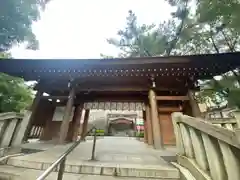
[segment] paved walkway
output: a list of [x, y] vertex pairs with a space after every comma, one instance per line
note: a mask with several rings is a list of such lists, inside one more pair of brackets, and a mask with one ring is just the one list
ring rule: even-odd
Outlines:
[[[112, 175], [115, 173], [119, 174], [119, 176], [146, 177], [169, 177], [173, 179], [178, 176], [178, 171], [174, 167], [164, 160], [163, 160], [161, 156], [170, 156], [175, 154], [175, 148], [170, 149], [166, 150], [155, 150], [142, 142], [139, 141], [134, 138], [124, 137], [105, 137], [97, 140], [96, 147], [96, 161], [90, 161], [93, 142], [94, 141], [90, 140], [83, 142], [68, 156], [66, 164], [66, 172], [77, 173]], [[31, 168], [41, 170], [45, 169], [60, 156], [63, 152], [67, 150], [71, 144], [63, 145], [57, 145], [53, 147], [49, 147], [49, 144], [41, 144], [43, 150], [45, 145], [47, 150], [40, 152], [11, 158], [8, 162], [9, 165], [13, 165], [19, 167]], [[36, 145], [39, 147], [39, 144]]]
[[[103, 162], [122, 162], [148, 164], [159, 164], [159, 161], [163, 161], [161, 157], [168, 156], [174, 156], [176, 153], [176, 147], [169, 148], [162, 150], [156, 150], [140, 141], [136, 140], [136, 138], [122, 137], [105, 137], [97, 140], [96, 147], [96, 160]], [[24, 148], [45, 150], [45, 151], [33, 154], [28, 155], [23, 157], [17, 157], [22, 158], [26, 160], [30, 160], [33, 158], [40, 161], [47, 161], [51, 162], [58, 158], [67, 148], [71, 146], [71, 144], [63, 145], [55, 145], [48, 142], [43, 143], [36, 142], [38, 143], [30, 143], [23, 146]], [[68, 157], [68, 162], [82, 161], [86, 161], [90, 160], [93, 142], [92, 140], [90, 140], [81, 143]]]

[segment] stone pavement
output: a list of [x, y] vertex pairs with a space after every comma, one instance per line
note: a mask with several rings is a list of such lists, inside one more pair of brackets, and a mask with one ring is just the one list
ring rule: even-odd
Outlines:
[[[106, 137], [102, 139], [98, 139], [96, 145], [96, 161], [90, 161], [93, 142], [90, 140], [82, 143], [67, 157], [65, 172], [80, 174], [108, 175], [112, 176], [156, 178], [163, 178], [176, 179], [180, 176], [178, 170], [167, 162], [162, 159], [163, 156], [175, 155], [174, 148], [166, 150], [155, 150], [142, 142], [139, 141], [134, 138], [124, 137]], [[30, 168], [40, 170], [44, 170], [62, 154], [71, 144], [65, 145], [57, 145], [41, 152], [10, 158], [8, 161], [8, 165], [18, 167]]]
[[[126, 137], [105, 137], [97, 139], [96, 148], [96, 159], [99, 161], [109, 162], [116, 161], [127, 161], [133, 163], [133, 162], [137, 163], [142, 162], [145, 164], [147, 162], [153, 163], [154, 161], [158, 163], [159, 159], [161, 159], [167, 156], [176, 156], [176, 147], [169, 147], [163, 150], [156, 150], [140, 141], [136, 140], [136, 138]], [[37, 154], [28, 155], [23, 158], [25, 159], [31, 159], [32, 155], [35, 159], [39, 157], [41, 161], [45, 157], [51, 161], [59, 157], [59, 155], [63, 152], [69, 147], [70, 147], [72, 143], [65, 145], [57, 145], [50, 141], [46, 142], [39, 142], [24, 144], [23, 143], [22, 148], [27, 149], [38, 150], [45, 151]], [[90, 159], [93, 142], [94, 141], [88, 140], [89, 141], [83, 142], [68, 156], [68, 160], [74, 161], [85, 160], [85, 161]]]

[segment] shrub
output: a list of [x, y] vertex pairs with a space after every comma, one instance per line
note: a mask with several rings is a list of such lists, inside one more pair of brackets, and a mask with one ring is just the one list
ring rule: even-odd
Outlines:
[[137, 132], [136, 135], [136, 137], [144, 137], [144, 132]]

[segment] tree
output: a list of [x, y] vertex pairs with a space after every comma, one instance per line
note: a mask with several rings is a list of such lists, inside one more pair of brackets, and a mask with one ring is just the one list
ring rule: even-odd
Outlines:
[[[2, 73], [0, 73], [0, 113], [3, 112], [10, 112], [14, 111], [15, 112], [19, 112], [27, 107], [31, 104], [33, 96], [33, 92], [31, 88], [25, 84], [24, 80], [20, 78], [10, 76], [6, 74]], [[5, 58], [10, 58], [10, 55], [6, 53], [0, 53], [0, 59], [2, 58], [7, 59]]]
[[47, 0], [2, 0], [0, 3], [0, 52], [3, 52], [9, 50], [12, 46], [12, 45], [17, 43], [26, 42], [27, 44], [26, 48], [37, 49], [38, 47], [38, 42], [36, 39], [35, 35], [33, 34], [31, 26], [33, 21], [37, 21], [40, 17], [40, 8], [44, 8], [46, 3], [49, 1]]
[[181, 38], [184, 31], [185, 27], [187, 23], [186, 23], [189, 18], [189, 11], [190, 13], [189, 7], [189, 3], [192, 1], [190, 0], [170, 0], [168, 1], [170, 5], [177, 7], [175, 12], [172, 13], [172, 18], [178, 21], [180, 21], [179, 22], [175, 31], [173, 39], [170, 40], [166, 49], [166, 53], [164, 54], [167, 56], [171, 55], [171, 52], [175, 49], [177, 44], [178, 44], [179, 39]]
[[23, 79], [14, 77], [1, 73], [0, 76], [0, 113], [3, 112], [13, 112], [11, 111], [19, 112], [27, 107], [31, 104], [33, 95], [32, 90], [25, 84]]
[[213, 103], [219, 106], [221, 106], [227, 103], [229, 106], [240, 107], [240, 100], [239, 96], [240, 92], [240, 87], [238, 81], [236, 80], [236, 76], [235, 76], [231, 72], [224, 74], [220, 80], [212, 80], [204, 81], [202, 85], [203, 88], [202, 88], [200, 92], [197, 96], [199, 102], [208, 102], [209, 100]]
[[[224, 1], [224, 2], [209, 0], [198, 1], [197, 7], [196, 14], [198, 24], [200, 24], [205, 27], [208, 27], [208, 31], [207, 35], [210, 44], [215, 53], [230, 52], [235, 52], [240, 50], [240, 35], [239, 37], [240, 29], [240, 13], [238, 9], [240, 8], [240, 0], [234, 1]], [[239, 97], [240, 91], [240, 75], [238, 67], [236, 70], [233, 70], [229, 73], [223, 74], [221, 79], [217, 81], [213, 79], [210, 83], [213, 90], [211, 95], [219, 97], [224, 101], [225, 99], [231, 107], [231, 105], [240, 107], [240, 101]]]
[[199, 21], [205, 23], [212, 24], [216, 24], [216, 22], [219, 24], [225, 25], [226, 27], [236, 29], [234, 30], [240, 31], [240, 21], [239, 23], [240, 15], [240, 10], [239, 12], [240, 6], [240, 1], [238, 0], [227, 1], [227, 0], [220, 1], [212, 0], [205, 0], [201, 1], [198, 1], [197, 8], [197, 14], [199, 14]]
[[[196, 5], [196, 10], [193, 15], [188, 17], [187, 20], [186, 26], [183, 30], [176, 49], [180, 49], [181, 53], [191, 54], [214, 53], [235, 52], [240, 50], [240, 40], [239, 36], [240, 30], [238, 25], [240, 20], [239, 11], [234, 8], [240, 6], [240, 1], [233, 1], [224, 3], [219, 1], [208, 0], [199, 1]], [[205, 101], [206, 102], [210, 100], [218, 105], [224, 104], [225, 101], [227, 101], [229, 105], [239, 106], [240, 102], [238, 95], [240, 92], [239, 86], [240, 82], [239, 68], [228, 73], [224, 74], [220, 80], [213, 79], [210, 81], [203, 81], [202, 88], [197, 98]], [[176, 2], [174, 5], [180, 7]], [[184, 2], [186, 0], [179, 0]], [[209, 88], [204, 88], [207, 86]]]
[[126, 28], [122, 30], [119, 30], [117, 34], [120, 38], [111, 38], [106, 41], [111, 44], [117, 47], [122, 51], [119, 56], [124, 57], [134, 57], [151, 56], [168, 55], [180, 53], [174, 50], [179, 40], [185, 25], [185, 23], [188, 17], [189, 12], [188, 11], [188, 1], [181, 3], [177, 1], [171, 1], [171, 5], [176, 5], [176, 3], [180, 3], [178, 8], [177, 8], [176, 12], [172, 13], [173, 19], [161, 23], [157, 26], [153, 24], [149, 25], [139, 25], [137, 21], [137, 16], [130, 10], [128, 15], [126, 24]]
[[[4, 0], [0, 2], [0, 59], [5, 58], [10, 58], [10, 54], [6, 52], [15, 44], [18, 43], [27, 42], [27, 48], [35, 49], [38, 48], [38, 43], [34, 34], [33, 33], [31, 28], [32, 22], [38, 20], [40, 16], [39, 12], [41, 8], [44, 9], [46, 4], [48, 0]], [[16, 111], [18, 112], [24, 109], [29, 106], [32, 100], [32, 90], [25, 83], [23, 79], [14, 77], [1, 73], [0, 74], [0, 112]]]
[[[224, 5], [222, 6], [209, 8], [216, 18], [205, 16], [205, 13], [209, 13], [207, 5], [210, 0], [204, 0], [196, 3], [196, 10], [192, 9], [194, 1], [188, 0], [167, 0], [171, 5], [175, 7], [176, 11], [172, 13], [172, 18], [169, 20], [159, 24], [159, 26], [153, 25], [138, 25], [136, 15], [130, 10], [127, 19], [126, 28], [122, 30], [118, 31], [119, 38], [112, 39], [108, 39], [109, 43], [118, 47], [121, 51], [120, 57], [162, 56], [177, 55], [186, 55], [211, 53], [234, 52], [240, 50], [240, 41], [239, 30], [236, 24], [240, 21], [240, 16], [237, 16], [239, 11], [234, 12], [234, 14], [230, 16], [228, 7]], [[226, 101], [231, 105], [239, 106], [240, 102], [237, 94], [240, 93], [239, 84], [240, 86], [240, 79], [239, 68], [226, 74], [224, 74], [220, 80], [212, 79], [213, 80], [202, 81], [201, 86], [202, 88], [197, 98], [202, 102], [206, 102], [210, 100], [216, 104], [220, 104]], [[226, 24], [225, 20], [230, 17], [234, 23]], [[223, 13], [214, 13], [214, 10], [223, 11]], [[218, 4], [214, 1], [213, 5], [219, 5], [220, 0]], [[238, 8], [239, 0], [238, 4], [234, 3], [231, 5], [236, 5]]]
[[149, 53], [145, 43], [143, 47], [145, 36], [148, 36], [148, 34], [154, 27], [154, 25], [146, 26], [147, 25], [138, 26], [137, 22], [137, 18], [135, 14], [130, 10], [129, 12], [129, 16], [126, 18], [127, 22], [126, 28], [123, 30], [119, 30], [117, 34], [120, 38], [121, 39], [117, 39], [111, 38], [107, 40], [108, 42], [109, 43], [115, 46], [120, 48], [122, 52], [122, 53], [118, 55], [121, 57], [129, 57], [144, 56], [148, 54]]

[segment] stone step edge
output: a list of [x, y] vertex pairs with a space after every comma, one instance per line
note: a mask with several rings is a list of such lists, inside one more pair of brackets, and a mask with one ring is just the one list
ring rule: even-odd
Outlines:
[[[7, 165], [3, 165], [4, 171], [1, 168], [3, 166], [0, 166], [0, 179], [2, 178], [4, 180], [18, 180], [20, 179], [25, 180], [26, 178], [27, 177], [23, 176], [29, 174], [26, 172], [30, 172], [30, 174], [34, 176], [34, 179], [44, 172], [42, 170], [30, 169], [21, 168]], [[80, 178], [83, 179], [84, 179], [85, 176], [89, 177], [93, 177], [90, 179], [102, 179], [106, 178], [107, 179], [110, 177], [115, 177], [112, 179], [116, 180], [118, 178], [122, 178], [126, 179], [126, 180], [130, 178], [132, 180], [144, 180], [147, 178], [132, 177], [120, 177], [112, 176], [98, 175], [82, 174], [78, 174]], [[168, 178], [158, 178], [158, 180], [179, 180], [179, 178], [170, 179]], [[13, 172], [12, 169], [18, 169], [18, 168], [22, 170], [21, 172], [19, 171]], [[53, 178], [55, 175], [55, 180], [57, 176], [56, 172], [52, 172]], [[67, 173], [67, 172], [63, 174], [66, 175], [70, 175], [75, 173]], [[146, 179], [149, 180], [153, 180], [157, 178], [148, 178]], [[6, 171], [8, 172], [8, 168], [11, 168], [9, 173], [5, 173]], [[22, 172], [25, 171], [24, 174], [22, 177]], [[28, 176], [27, 176], [28, 178], [30, 177]], [[77, 176], [73, 176], [75, 177]], [[87, 179], [89, 179], [88, 177]]]
[[[173, 168], [169, 169], [158, 169], [136, 168], [122, 167], [104, 166], [104, 163], [102, 166], [86, 165], [70, 165], [66, 164], [64, 172], [70, 173], [81, 174], [103, 175], [108, 176], [130, 177], [152, 178], [158, 178], [175, 179], [180, 177], [180, 175], [178, 169]], [[9, 159], [6, 165], [10, 165], [16, 167], [28, 168], [30, 169], [45, 170], [52, 164], [50, 163], [42, 163], [30, 161], [18, 160], [13, 159]], [[55, 168], [55, 172], [59, 170], [59, 166], [56, 170]]]
[[181, 175], [187, 180], [196, 180], [196, 178], [192, 175], [190, 171], [182, 166], [174, 162], [171, 162], [171, 164], [172, 164], [177, 168], [179, 169]]
[[3, 180], [11, 180], [18, 177], [17, 175], [11, 173], [1, 172], [0, 173], [0, 179]]
[[17, 156], [21, 156], [25, 154], [22, 153], [16, 153], [18, 154], [13, 154], [4, 156], [0, 158], [0, 165], [6, 164], [9, 158], [16, 157]]

